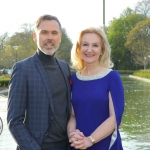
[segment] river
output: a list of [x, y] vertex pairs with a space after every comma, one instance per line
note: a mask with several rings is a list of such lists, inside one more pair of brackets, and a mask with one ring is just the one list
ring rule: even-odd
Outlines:
[[[124, 150], [150, 150], [150, 83], [148, 83], [134, 79], [130, 78], [126, 76], [122, 76], [123, 83], [125, 92], [125, 110], [122, 122], [122, 126], [120, 130], [123, 144]], [[0, 136], [0, 150], [15, 150], [16, 145], [7, 128], [6, 121], [6, 111], [7, 99], [5, 98], [1, 98], [0, 96], [0, 116], [2, 119], [4, 124], [4, 128], [3, 132]]]

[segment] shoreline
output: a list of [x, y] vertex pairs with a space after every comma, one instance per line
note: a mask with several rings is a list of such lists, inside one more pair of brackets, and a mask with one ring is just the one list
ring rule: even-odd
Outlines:
[[132, 78], [146, 82], [149, 82], [150, 84], [150, 79], [140, 77], [131, 75], [128, 76], [131, 78]]

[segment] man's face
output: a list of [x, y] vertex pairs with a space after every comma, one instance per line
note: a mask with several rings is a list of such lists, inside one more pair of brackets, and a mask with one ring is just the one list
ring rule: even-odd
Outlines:
[[38, 28], [34, 33], [33, 36], [34, 41], [37, 43], [37, 47], [44, 53], [47, 55], [53, 55], [59, 47], [59, 45], [61, 41], [62, 34], [60, 30], [59, 23], [54, 20], [45, 20], [41, 22]]

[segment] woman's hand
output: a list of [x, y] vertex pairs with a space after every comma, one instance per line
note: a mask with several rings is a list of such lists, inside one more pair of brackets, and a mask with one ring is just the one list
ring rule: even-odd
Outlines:
[[82, 149], [83, 150], [87, 148], [92, 146], [93, 144], [89, 137], [85, 137], [83, 133], [78, 130], [75, 130], [69, 134], [69, 138], [70, 136], [69, 141], [71, 143], [71, 147], [74, 147], [76, 149]]
[[70, 133], [69, 134], [69, 141], [71, 144], [70, 143], [71, 147], [77, 148], [80, 147], [82, 147], [84, 146], [84, 140], [83, 142], [84, 136], [84, 134], [77, 129], [75, 130]]

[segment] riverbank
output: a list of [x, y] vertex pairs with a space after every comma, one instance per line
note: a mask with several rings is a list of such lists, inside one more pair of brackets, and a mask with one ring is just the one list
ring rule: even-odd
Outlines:
[[150, 84], [150, 79], [140, 77], [131, 75], [128, 76], [131, 78], [132, 78], [140, 80], [145, 82], [149, 82]]

